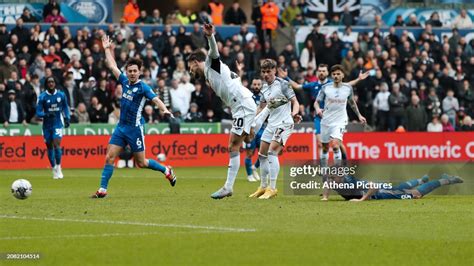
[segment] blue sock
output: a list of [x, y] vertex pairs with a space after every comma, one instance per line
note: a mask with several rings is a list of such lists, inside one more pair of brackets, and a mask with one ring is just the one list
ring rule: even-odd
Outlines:
[[417, 179], [413, 179], [405, 182], [393, 188], [393, 189], [397, 190], [410, 189], [414, 188], [428, 181], [430, 177], [426, 176], [422, 176], [424, 177]]
[[259, 157], [255, 163], [255, 168], [260, 168], [260, 162]]
[[247, 176], [248, 176], [252, 175], [253, 171], [252, 170], [252, 162], [251, 158], [245, 158], [245, 166], [247, 174]]
[[441, 184], [439, 180], [433, 180], [421, 185], [416, 189], [424, 196], [425, 195], [426, 195], [431, 192], [437, 188], [441, 186]]
[[54, 149], [56, 164], [59, 165], [61, 164], [62, 151], [60, 147]]
[[149, 163], [148, 168], [156, 171], [161, 171], [159, 172], [165, 173], [166, 171], [166, 167], [165, 167], [156, 161], [151, 159], [149, 159]]
[[51, 148], [50, 150], [48, 147], [47, 152], [47, 154], [50, 164], [52, 168], [56, 165], [54, 155], [54, 149]]
[[101, 183], [100, 187], [106, 189], [107, 189], [109, 181], [112, 176], [114, 168], [115, 167], [111, 164], [105, 164], [105, 166], [104, 166], [101, 178]]

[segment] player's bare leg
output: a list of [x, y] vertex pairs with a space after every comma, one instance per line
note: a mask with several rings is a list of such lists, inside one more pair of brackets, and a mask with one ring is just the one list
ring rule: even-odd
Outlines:
[[114, 164], [116, 159], [119, 155], [123, 148], [120, 146], [112, 144], [108, 144], [107, 151], [105, 160], [105, 164], [102, 172], [100, 188], [99, 189], [93, 196], [92, 194], [92, 198], [104, 198], [107, 194], [107, 189], [109, 181], [112, 176], [114, 168]]
[[246, 133], [242, 133], [240, 136], [234, 133], [230, 133], [228, 150], [229, 148], [229, 162], [227, 178], [224, 186], [217, 191], [211, 194], [211, 198], [216, 199], [220, 199], [232, 196], [233, 190], [233, 186], [240, 167], [240, 148], [244, 140], [246, 139], [247, 135]]
[[54, 156], [55, 162], [55, 170], [57, 179], [62, 179], [64, 176], [62, 172], [61, 163], [62, 152], [60, 144], [61, 140], [60, 138], [55, 138], [57, 139], [53, 139]]
[[259, 199], [269, 199], [277, 195], [277, 191], [276, 186], [278, 175], [280, 171], [280, 165], [278, 157], [283, 147], [280, 143], [276, 141], [272, 141], [268, 148], [268, 155], [269, 181], [269, 185], [266, 189], [264, 194], [259, 197]]
[[141, 152], [136, 152], [132, 155], [134, 155], [135, 165], [140, 168], [146, 168], [162, 172], [165, 176], [166, 179], [170, 182], [171, 186], [175, 186], [177, 179], [177, 178], [171, 166], [164, 166], [152, 159], [146, 159], [145, 156], [145, 152], [143, 151]]

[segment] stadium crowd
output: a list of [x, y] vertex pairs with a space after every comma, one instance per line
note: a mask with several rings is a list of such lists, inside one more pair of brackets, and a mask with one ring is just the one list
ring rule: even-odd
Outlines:
[[[288, 6], [281, 10], [272, 1], [255, 6], [250, 17], [257, 29], [257, 34], [249, 32], [247, 24], [249, 20], [236, 1], [227, 10], [217, 1], [213, 1], [198, 13], [177, 10], [163, 19], [158, 9], [153, 10], [151, 17], [133, 1], [126, 6], [124, 16], [118, 25], [110, 24], [106, 30], [84, 27], [73, 34], [67, 25], [62, 25], [66, 20], [61, 15], [59, 7], [54, 0], [45, 6], [44, 21], [52, 25], [36, 24], [28, 30], [24, 22], [36, 22], [26, 8], [12, 30], [7, 31], [6, 25], [0, 25], [0, 122], [5, 126], [16, 123], [35, 123], [35, 106], [39, 93], [44, 90], [44, 80], [52, 75], [57, 81], [58, 88], [64, 91], [71, 107], [73, 123], [117, 123], [120, 111], [121, 88], [105, 67], [101, 36], [107, 34], [115, 40], [115, 56], [120, 69], [130, 57], [141, 58], [144, 63], [142, 80], [149, 84], [180, 121], [193, 122], [217, 122], [231, 117], [228, 110], [203, 80], [192, 81], [186, 67], [187, 56], [195, 49], [206, 48], [207, 42], [201, 30], [201, 23], [212, 21], [216, 24], [241, 25], [240, 32], [226, 40], [217, 35], [221, 58], [235, 72], [240, 74], [243, 84], [248, 87], [252, 79], [258, 76], [260, 59], [271, 58], [277, 61], [279, 67], [287, 69], [289, 78], [300, 83], [317, 81], [316, 69], [318, 64], [342, 64], [348, 80], [355, 79], [361, 71], [371, 71], [372, 75], [354, 88], [359, 108], [375, 131], [465, 131], [474, 130], [471, 118], [474, 114], [474, 39], [469, 42], [454, 27], [452, 37], [437, 38], [432, 28], [442, 26], [436, 13], [427, 23], [419, 36], [411, 36], [407, 30], [400, 35], [395, 34], [396, 27], [420, 26], [414, 17], [406, 24], [397, 20], [387, 36], [383, 36], [379, 26], [387, 26], [376, 16], [373, 29], [354, 37], [351, 27], [357, 19], [346, 10], [340, 15], [335, 15], [328, 21], [321, 12], [298, 57], [294, 44], [288, 43], [282, 51], [276, 51], [272, 44], [272, 32], [278, 27], [286, 27], [306, 24], [304, 15], [305, 1], [292, 0]], [[304, 121], [312, 121], [314, 113], [313, 101], [310, 94], [304, 91], [296, 91]], [[167, 118], [147, 103], [142, 111], [146, 123], [168, 122]], [[139, 24], [164, 24], [164, 31], [154, 30], [146, 37]], [[341, 25], [346, 29], [325, 36], [321, 32], [322, 25]], [[461, 14], [455, 21], [460, 28], [473, 23]], [[175, 32], [170, 24], [182, 24]], [[189, 33], [183, 25], [193, 25]], [[350, 119], [357, 120], [349, 109]]]

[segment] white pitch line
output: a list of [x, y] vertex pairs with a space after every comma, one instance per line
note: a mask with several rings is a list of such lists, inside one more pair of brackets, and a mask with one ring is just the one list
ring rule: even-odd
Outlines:
[[129, 225], [131, 225], [157, 227], [185, 228], [188, 229], [201, 229], [218, 231], [233, 232], [256, 232], [256, 229], [250, 228], [240, 228], [224, 227], [208, 226], [180, 224], [171, 224], [149, 223], [142, 222], [122, 221], [96, 220], [72, 219], [64, 218], [36, 217], [18, 216], [0, 215], [0, 218], [9, 219], [35, 220], [65, 222], [93, 223], [104, 224]]
[[[41, 239], [45, 239], [78, 238], [86, 238], [105, 237], [109, 237], [132, 236], [138, 236], [159, 235], [163, 235], [163, 233], [161, 232], [141, 232], [137, 233], [113, 233], [93, 234], [89, 234], [67, 235], [61, 235], [39, 236], [18, 236], [4, 237], [0, 237], [0, 240], [24, 240]], [[209, 233], [209, 231], [196, 231], [199, 233]]]

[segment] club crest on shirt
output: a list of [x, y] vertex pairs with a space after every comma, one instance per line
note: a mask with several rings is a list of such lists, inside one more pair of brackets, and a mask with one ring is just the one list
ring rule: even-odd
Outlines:
[[132, 90], [134, 93], [138, 91], [138, 88], [136, 87]]
[[61, 98], [59, 96], [57, 99], [58, 104], [60, 101], [61, 103]]

